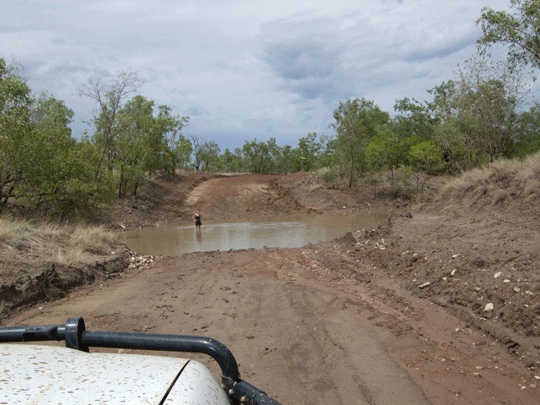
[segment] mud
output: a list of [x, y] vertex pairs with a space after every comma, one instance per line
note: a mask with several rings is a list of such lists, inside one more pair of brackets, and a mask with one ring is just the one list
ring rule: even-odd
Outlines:
[[[68, 316], [84, 316], [88, 329], [208, 335], [217, 338], [230, 348], [238, 360], [242, 377], [284, 404], [455, 404], [538, 404], [540, 365], [540, 297], [538, 207], [509, 205], [478, 209], [463, 205], [450, 210], [442, 201], [419, 207], [396, 208], [393, 214], [378, 226], [348, 234], [336, 240], [295, 249], [269, 249], [185, 254], [179, 257], [157, 257], [124, 269], [120, 277], [102, 278], [87, 287], [80, 287], [64, 298], [8, 314], [4, 325], [63, 323]], [[175, 222], [189, 223], [193, 209], [200, 208], [207, 221], [294, 212], [348, 212], [375, 205], [402, 206], [401, 202], [376, 200], [348, 190], [329, 190], [304, 173], [289, 176], [191, 177], [173, 181], [161, 180], [137, 200], [126, 201], [106, 220], [118, 229]], [[216, 365], [195, 355], [217, 374]]]

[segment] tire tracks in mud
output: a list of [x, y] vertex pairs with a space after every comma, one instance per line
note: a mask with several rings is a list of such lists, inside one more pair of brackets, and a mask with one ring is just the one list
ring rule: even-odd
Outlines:
[[[358, 314], [365, 317], [377, 329], [382, 330], [386, 348], [400, 348], [387, 353], [407, 373], [410, 379], [421, 385], [427, 398], [436, 398], [433, 403], [452, 403], [459, 397], [467, 403], [490, 404], [499, 400], [505, 403], [534, 404], [535, 376], [499, 342], [464, 320], [456, 317], [429, 300], [414, 296], [394, 279], [367, 262], [363, 262], [355, 252], [336, 242], [334, 247], [329, 244], [315, 245], [296, 250], [296, 259], [290, 260], [298, 265], [288, 275], [294, 283], [341, 291], [344, 304], [360, 308]], [[376, 403], [385, 403], [367, 395]], [[523, 391], [528, 386], [534, 387], [531, 391]]]
[[[392, 279], [359, 260], [347, 247], [350, 241], [338, 241], [295, 249], [270, 249], [199, 253], [158, 259], [146, 268], [134, 271], [120, 280], [113, 280], [73, 297], [48, 304], [13, 322], [20, 324], [57, 324], [72, 316], [84, 316], [88, 329], [205, 335], [212, 337], [227, 345], [237, 358], [243, 378], [264, 390], [281, 403], [316, 404], [454, 404], [456, 400], [483, 405], [496, 403], [492, 396], [507, 403], [537, 404], [533, 391], [522, 392], [517, 385], [522, 379], [517, 362], [511, 363], [507, 354], [491, 341], [426, 300], [410, 296]], [[189, 356], [206, 364], [218, 376], [219, 368], [202, 355]], [[354, 276], [362, 272], [361, 282]]]

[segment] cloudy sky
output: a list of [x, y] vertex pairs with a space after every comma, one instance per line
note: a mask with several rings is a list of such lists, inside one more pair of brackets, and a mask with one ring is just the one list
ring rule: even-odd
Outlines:
[[245, 140], [265, 141], [274, 136], [279, 145], [297, 145], [297, 140], [311, 132], [331, 134], [332, 113], [342, 99], [362, 97], [375, 101], [382, 109], [392, 113], [395, 100], [405, 98], [430, 99], [425, 91], [452, 78], [458, 64], [473, 55], [481, 29], [474, 23], [484, 5], [499, 10], [509, 10], [509, 0], [412, 0], [254, 1], [128, 0], [118, 1], [2, 0], [0, 11], [0, 57], [24, 66], [23, 74], [36, 94], [46, 90], [75, 111], [74, 136], [79, 138], [95, 105], [92, 101], [78, 96], [77, 89], [89, 79], [107, 79], [126, 69], [133, 69], [145, 81], [138, 92], [154, 102], [172, 107], [175, 114], [191, 117], [184, 134], [218, 142], [223, 149], [241, 147]]

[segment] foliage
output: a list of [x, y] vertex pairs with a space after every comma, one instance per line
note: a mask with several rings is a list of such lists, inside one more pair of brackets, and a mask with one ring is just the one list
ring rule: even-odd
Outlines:
[[294, 161], [293, 166], [294, 171], [310, 171], [316, 168], [317, 164], [317, 157], [321, 149], [321, 145], [316, 141], [317, 135], [316, 133], [310, 133], [305, 137], [299, 138], [298, 149], [297, 147], [298, 152]]
[[338, 108], [334, 111], [333, 115], [336, 123], [331, 126], [336, 129], [338, 142], [338, 150], [344, 167], [346, 167], [349, 174], [349, 187], [352, 187], [354, 177], [359, 172], [363, 172], [366, 168], [366, 163], [365, 152], [370, 140], [376, 133], [377, 127], [386, 123], [389, 119], [389, 114], [383, 111], [372, 101], [357, 98], [353, 100], [349, 99], [339, 104]]
[[242, 151], [246, 166], [249, 172], [261, 174], [262, 173], [274, 173], [278, 170], [276, 164], [280, 156], [280, 151], [276, 143], [276, 138], [271, 138], [266, 142], [257, 142], [256, 138], [252, 142], [245, 141]]
[[459, 70], [459, 81], [448, 81], [430, 91], [434, 96], [434, 110], [439, 119], [440, 124], [435, 131], [435, 136], [452, 168], [468, 169], [482, 162], [495, 160], [501, 157], [510, 157], [514, 148], [514, 142], [517, 126], [518, 108], [523, 104], [527, 94], [527, 89], [522, 83], [522, 76], [518, 70], [512, 69], [505, 63], [492, 63], [484, 58], [468, 60], [465, 68]]
[[152, 119], [153, 124], [150, 133], [149, 145], [150, 150], [145, 160], [144, 165], [145, 170], [152, 172], [159, 171], [175, 175], [177, 168], [186, 167], [190, 161], [190, 157], [193, 150], [191, 142], [183, 136], [182, 131], [187, 125], [189, 121], [189, 117], [185, 116], [173, 115], [171, 107], [164, 105], [158, 107], [158, 115]]
[[218, 157], [220, 152], [220, 148], [218, 144], [214, 141], [207, 141], [198, 137], [192, 136], [193, 143], [194, 163], [195, 170], [210, 171], [212, 167], [216, 168], [219, 164]]
[[[108, 81], [104, 82], [100, 79], [96, 80], [90, 79], [78, 90], [80, 96], [89, 98], [99, 103], [92, 122], [94, 124], [96, 131], [93, 137], [95, 143], [101, 150], [100, 157], [97, 164], [95, 175], [96, 179], [100, 177], [105, 159], [110, 159], [114, 153], [113, 148], [114, 141], [119, 133], [118, 122], [118, 113], [122, 107], [122, 103], [129, 95], [133, 93], [142, 82], [134, 71], [122, 71], [114, 78]], [[108, 169], [112, 170], [110, 163]]]
[[219, 156], [217, 166], [219, 170], [223, 172], [234, 173], [239, 173], [245, 171], [244, 162], [242, 155], [242, 150], [236, 147], [234, 153], [229, 150], [227, 147], [223, 154]]
[[540, 105], [537, 103], [528, 110], [521, 113], [517, 119], [517, 125], [518, 129], [514, 138], [514, 149], [513, 154], [516, 156], [523, 157], [540, 151]]
[[29, 115], [32, 102], [32, 97], [30, 89], [23, 78], [17, 74], [17, 69], [13, 66], [8, 66], [0, 57], [0, 215], [11, 197], [15, 197], [17, 188], [24, 180], [24, 168], [28, 166], [26, 158], [26, 149], [32, 145]]
[[69, 125], [74, 113], [60, 100], [46, 94], [35, 98], [23, 79], [17, 75], [13, 67], [6, 67], [4, 61], [0, 59], [2, 68], [0, 87], [2, 109], [0, 113], [0, 176], [1, 182], [0, 193], [1, 201], [0, 214], [10, 197], [16, 197], [18, 203], [37, 209], [64, 216], [85, 215], [92, 211], [102, 202], [111, 201], [106, 176], [102, 182], [97, 182], [92, 174], [94, 169], [91, 165], [93, 153], [89, 152], [82, 142], [78, 144], [71, 136]]
[[369, 168], [376, 171], [381, 170], [389, 170], [392, 176], [395, 170], [400, 167], [408, 164], [408, 151], [412, 144], [422, 139], [419, 136], [401, 137], [394, 131], [395, 128], [391, 121], [387, 124], [378, 128], [377, 133], [371, 140], [366, 150], [366, 156]]
[[481, 47], [485, 48], [494, 44], [499, 44], [507, 45], [509, 49], [509, 59], [514, 65], [528, 63], [540, 69], [540, 0], [510, 0], [511, 7], [514, 11], [513, 14], [503, 11], [496, 11], [486, 6], [482, 11], [481, 17], [477, 20], [477, 24], [481, 24], [483, 35], [478, 42]]
[[392, 130], [401, 138], [405, 138], [418, 137], [425, 140], [432, 138], [435, 130], [439, 123], [440, 119], [435, 113], [435, 105], [432, 103], [422, 103], [417, 100], [405, 98], [401, 100], [397, 100], [394, 106], [394, 110], [398, 113], [392, 121]]
[[445, 167], [442, 151], [438, 145], [434, 140], [430, 139], [421, 142], [411, 147], [408, 153], [411, 166], [418, 171], [424, 171], [430, 173], [442, 172]]
[[338, 141], [336, 137], [327, 135], [321, 135], [319, 139], [320, 147], [320, 151], [317, 157], [317, 166], [321, 168], [327, 168], [336, 166], [339, 160], [338, 151]]

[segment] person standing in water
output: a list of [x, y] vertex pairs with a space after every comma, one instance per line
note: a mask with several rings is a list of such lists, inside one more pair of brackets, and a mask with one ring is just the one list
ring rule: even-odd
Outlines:
[[201, 229], [202, 221], [202, 216], [199, 209], [198, 209], [194, 215], [193, 216], [193, 217], [197, 231]]

